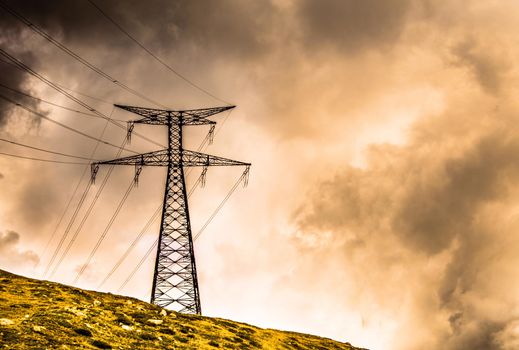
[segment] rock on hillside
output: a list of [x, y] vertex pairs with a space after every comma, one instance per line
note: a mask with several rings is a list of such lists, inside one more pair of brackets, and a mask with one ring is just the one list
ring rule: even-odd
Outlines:
[[111, 294], [83, 290], [56, 283], [26, 278], [0, 270], [0, 348], [13, 349], [188, 349], [356, 349], [349, 344], [309, 335], [260, 328], [241, 323], [220, 319], [175, 313], [135, 299]]

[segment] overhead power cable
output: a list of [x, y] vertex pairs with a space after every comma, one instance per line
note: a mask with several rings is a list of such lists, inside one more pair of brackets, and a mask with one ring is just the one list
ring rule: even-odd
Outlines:
[[86, 198], [89, 191], [92, 186], [92, 182], [89, 181], [86, 186], [79, 201], [67, 226], [50, 259], [46, 267], [44, 272], [44, 276], [47, 276], [59, 252], [67, 237], [71, 227], [81, 208]]
[[197, 150], [199, 152], [203, 149], [208, 148], [206, 147], [212, 143], [212, 139], [220, 132], [223, 126], [231, 114], [233, 110], [234, 109], [230, 109], [227, 113], [223, 119], [223, 120], [216, 130], [213, 134], [209, 133], [208, 133], [199, 146]]
[[90, 254], [73, 281], [73, 285], [75, 285], [84, 272], [94, 256], [101, 244], [104, 240], [108, 232], [119, 214], [131, 191], [135, 185], [135, 181], [133, 178], [130, 184], [123, 197], [119, 203], [114, 214], [113, 214], [104, 230], [99, 238], [96, 243]]
[[196, 89], [217, 100], [226, 104], [231, 105], [231, 103], [224, 100], [216, 96], [207, 90], [196, 84], [180, 73], [155, 54], [134, 37], [117, 22], [110, 16], [92, 0], [86, 0], [94, 7], [109, 21], [131, 40], [149, 55], [171, 72], [184, 81]]
[[[101, 185], [95, 195], [94, 199], [90, 204], [81, 221], [64, 251], [63, 252], [59, 260], [55, 266], [50, 276], [51, 277], [53, 276], [69, 252], [74, 243], [82, 229], [86, 221], [90, 215], [97, 201], [105, 187], [112, 172], [115, 166], [111, 165]], [[75, 217], [71, 219], [68, 228], [69, 229], [75, 219]], [[120, 149], [116, 157], [120, 156], [121, 151]], [[126, 141], [126, 138], [123, 143], [123, 145]]]
[[[65, 96], [91, 112], [107, 120], [114, 125], [126, 131], [126, 126], [121, 124], [115, 120], [114, 120], [90, 106], [89, 105], [66, 91], [61, 87], [35, 71], [13, 56], [11, 55], [1, 48], [0, 49], [0, 54], [6, 58], [19, 68], [23, 70], [32, 75], [47, 85]], [[145, 140], [158, 146], [165, 147], [165, 146], [139, 133], [135, 132], [133, 134]]]
[[219, 125], [214, 134], [214, 138], [220, 132], [224, 125], [231, 115], [234, 110], [234, 108], [227, 111], [229, 112], [225, 115], [225, 116], [222, 121]]
[[90, 163], [80, 162], [63, 161], [55, 160], [38, 158], [19, 155], [4, 152], [0, 152], [0, 155], [6, 156], [23, 159], [36, 161], [52, 163], [64, 164], [79, 165], [83, 165], [88, 164]]
[[29, 20], [21, 14], [10, 7], [2, 0], [0, 0], [0, 5], [4, 10], [12, 15], [32, 30], [63, 51], [99, 75], [132, 94], [158, 106], [165, 108], [165, 106], [130, 87], [111, 76], [76, 53], [60, 42], [55, 39], [41, 28]]
[[195, 236], [193, 240], [196, 240], [204, 231], [228, 200], [242, 181], [245, 181], [247, 174], [243, 173], [237, 181], [230, 190], [226, 196], [214, 211], [212, 214], [202, 227]]
[[[221, 130], [223, 126], [229, 117], [233, 110], [234, 109], [230, 109], [227, 113], [222, 122], [216, 130], [212, 136], [210, 131], [202, 141], [198, 148], [197, 147], [197, 152], [200, 152], [206, 149], [212, 142], [212, 140]], [[193, 170], [193, 168], [189, 168], [186, 173], [186, 179], [190, 177], [189, 176]], [[194, 186], [191, 190], [187, 197], [189, 197], [194, 190], [196, 186]]]
[[42, 152], [58, 155], [64, 156], [67, 157], [79, 159], [91, 161], [92, 159], [85, 157], [78, 156], [64, 153], [52, 151], [32, 146], [20, 143], [10, 140], [5, 139], [0, 137], [0, 141], [16, 145], [18, 146], [36, 150]]
[[[63, 89], [89, 98], [106, 104], [112, 105], [115, 103], [100, 98], [98, 97], [93, 96], [65, 86], [61, 84], [55, 83], [55, 84]], [[0, 58], [0, 62], [6, 64], [10, 65], [20, 70], [25, 70], [13, 62], [11, 60], [7, 61], [2, 58]]]
[[[0, 86], [10, 91], [18, 94], [35, 100], [41, 102], [59, 108], [72, 112], [83, 115], [97, 118], [104, 119], [106, 118], [103, 118], [98, 115], [86, 112], [81, 111], [68, 107], [51, 102], [29, 94], [10, 87], [0, 82]], [[116, 120], [121, 122], [125, 122], [125, 120], [115, 119], [112, 118], [112, 120]]]
[[108, 101], [104, 99], [98, 98], [100, 97], [92, 96], [91, 94], [87, 94], [83, 92], [76, 90], [78, 89], [73, 89], [65, 86], [61, 84], [55, 83], [55, 84], [63, 89], [76, 94], [89, 98], [98, 102], [114, 106], [114, 102], [112, 101]]
[[143, 236], [149, 228], [160, 216], [162, 205], [160, 205], [150, 218], [134, 240], [133, 240], [131, 244], [126, 250], [103, 280], [98, 286], [98, 290], [108, 281], [113, 274], [119, 267], [129, 254], [132, 250], [138, 243]]
[[[1, 94], [0, 93], [0, 98], [5, 100], [39, 117], [62, 127], [68, 130], [93, 140], [110, 146], [115, 148], [119, 148], [119, 146], [109, 142], [90, 135], [83, 132], [60, 122], [50, 118], [47, 116], [37, 111], [11, 99]], [[139, 153], [129, 149], [123, 148], [123, 150], [132, 153], [137, 154]]]
[[135, 274], [146, 260], [151, 253], [155, 251], [158, 243], [158, 239], [156, 239], [135, 267], [130, 273], [123, 283], [120, 286], [117, 291], [119, 293], [133, 277]]
[[[86, 165], [84, 169], [79, 181], [78, 182], [64, 209], [45, 247], [41, 256], [45, 256], [45, 254], [60, 226], [72, 202], [73, 198], [75, 198], [77, 192], [86, 174], [90, 167], [90, 166]], [[91, 153], [91, 160], [94, 157], [99, 145], [98, 141]], [[99, 138], [103, 137], [108, 125], [108, 120], [104, 126]], [[114, 106], [111, 112], [110, 115], [110, 118], [116, 108]], [[38, 266], [39, 262], [35, 264], [35, 268]]]
[[[100, 187], [96, 193], [95, 197], [84, 216], [81, 222], [77, 228], [68, 244], [52, 272], [51, 276], [55, 273], [57, 269], [72, 246], [82, 227], [84, 223], [88, 217], [91, 211], [110, 176], [112, 171], [113, 171], [113, 167], [110, 167]], [[75, 209], [73, 214], [70, 219], [58, 245], [55, 249], [51, 260], [47, 266], [45, 273], [46, 276], [69, 233], [72, 226], [75, 221], [78, 214], [84, 202], [89, 189], [93, 185], [93, 181], [89, 181], [82, 196]], [[126, 144], [127, 140], [126, 138], [122, 141], [121, 147], [118, 151], [117, 156], [119, 156], [122, 152], [122, 147]]]

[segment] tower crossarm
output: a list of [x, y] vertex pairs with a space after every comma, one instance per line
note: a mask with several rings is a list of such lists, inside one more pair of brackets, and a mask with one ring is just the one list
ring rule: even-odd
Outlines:
[[168, 150], [167, 149], [163, 150], [146, 153], [140, 154], [133, 156], [124, 157], [116, 159], [92, 163], [92, 167], [100, 165], [109, 165], [107, 164], [116, 165], [122, 165], [161, 166], [168, 166], [169, 159]]
[[121, 105], [115, 105], [115, 106], [144, 117], [144, 118], [133, 121], [135, 123], [157, 125], [167, 125], [170, 123], [180, 125], [198, 125], [213, 124], [216, 122], [205, 119], [208, 117], [236, 107], [234, 106], [229, 106], [184, 110], [169, 110], [150, 108]]
[[[173, 166], [193, 167], [208, 166], [250, 166], [251, 164], [212, 155], [188, 150], [171, 150], [171, 162]], [[110, 160], [93, 163], [92, 166], [94, 167], [101, 164], [146, 166], [168, 166], [170, 161], [168, 149], [157, 151]]]
[[171, 116], [171, 118], [166, 116], [167, 117], [147, 117], [132, 121], [127, 122], [133, 124], [138, 124], [161, 125], [168, 125], [168, 118], [170, 118], [172, 124], [183, 125], [215, 125], [217, 122], [203, 118], [183, 117], [181, 121], [178, 117]]
[[185, 167], [211, 166], [244, 166], [248, 167], [252, 164], [216, 156], [193, 151], [187, 150], [182, 150], [182, 165]]

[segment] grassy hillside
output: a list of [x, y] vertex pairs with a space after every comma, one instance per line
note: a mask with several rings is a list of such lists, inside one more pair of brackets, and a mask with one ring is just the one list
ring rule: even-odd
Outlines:
[[31, 279], [19, 276], [0, 270], [0, 348], [11, 349], [75, 349], [79, 348], [96, 349], [288, 349], [356, 349], [349, 344], [309, 335], [265, 329], [222, 319], [186, 315], [164, 310], [156, 306], [131, 298], [84, 290], [50, 282]]

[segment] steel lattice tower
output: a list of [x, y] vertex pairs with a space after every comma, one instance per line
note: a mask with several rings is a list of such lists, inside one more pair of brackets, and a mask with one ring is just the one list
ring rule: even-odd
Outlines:
[[92, 164], [92, 175], [94, 180], [100, 164], [125, 165], [134, 165], [136, 169], [135, 180], [137, 181], [143, 166], [162, 166], [167, 167], [167, 174], [162, 215], [153, 280], [151, 302], [162, 307], [167, 307], [183, 313], [201, 314], [201, 307], [196, 267], [186, 189], [184, 167], [203, 167], [202, 177], [204, 177], [209, 166], [246, 166], [244, 175], [248, 175], [250, 164], [193, 151], [183, 149], [183, 127], [193, 125], [211, 125], [208, 137], [212, 139], [216, 122], [206, 118], [235, 107], [233, 106], [188, 110], [167, 110], [117, 105], [115, 106], [142, 116], [144, 118], [128, 122], [128, 137], [129, 139], [135, 124], [167, 125], [168, 129], [168, 148], [166, 149]]

